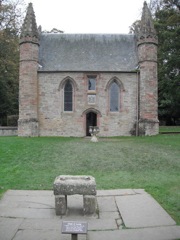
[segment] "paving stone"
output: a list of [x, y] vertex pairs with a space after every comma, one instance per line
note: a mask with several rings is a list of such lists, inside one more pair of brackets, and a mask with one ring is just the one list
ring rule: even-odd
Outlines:
[[133, 189], [133, 191], [137, 194], [146, 194], [146, 191], [143, 189]]
[[126, 227], [131, 228], [138, 228], [147, 227], [160, 226], [175, 225], [176, 223], [159, 204], [148, 194], [136, 194], [138, 195], [125, 196], [119, 197], [121, 196], [115, 197], [118, 208], [122, 217], [124, 223]]
[[123, 223], [122, 219], [118, 218], [120, 219], [116, 219], [116, 221], [118, 228], [123, 227]]
[[76, 220], [80, 218], [87, 219], [91, 218], [95, 219], [99, 217], [98, 216], [96, 213], [91, 215], [84, 215], [83, 206], [83, 196], [79, 195], [72, 195], [67, 197], [68, 206], [66, 215], [61, 216], [62, 219], [65, 220]]
[[99, 218], [102, 219], [116, 219], [120, 218], [119, 212], [117, 211], [115, 212], [100, 212], [99, 214]]
[[55, 203], [54, 196], [53, 197], [45, 196], [31, 196], [19, 195], [21, 196], [15, 195], [6, 195], [1, 201], [1, 206], [15, 207], [29, 208], [53, 208], [55, 207]]
[[[102, 195], [97, 197], [99, 208], [99, 214], [85, 216], [83, 213], [83, 197], [78, 195], [68, 196], [68, 214], [65, 216], [55, 216], [54, 196], [51, 191], [19, 191], [11, 190], [5, 193], [4, 197], [0, 201], [0, 229], [0, 240], [46, 240], [60, 240], [71, 240], [71, 234], [61, 234], [62, 221], [66, 220], [73, 221], [88, 221], [88, 237], [85, 235], [78, 235], [78, 240], [110, 240], [108, 239], [119, 240], [121, 239], [126, 240], [167, 240], [180, 239], [180, 226], [176, 226], [174, 221], [151, 196], [141, 189], [131, 189], [128, 191], [123, 189], [106, 192], [103, 189]], [[120, 217], [119, 210], [126, 227], [135, 227], [139, 229], [122, 229], [122, 220]], [[119, 194], [117, 196], [112, 194]]]
[[[61, 234], [61, 230], [60, 229], [58, 230], [24, 230], [19, 230], [13, 239], [14, 240], [71, 240], [71, 235], [69, 234]], [[86, 235], [78, 235], [78, 240], [85, 240], [87, 239]]]
[[52, 189], [52, 191], [46, 190], [8, 190], [4, 196], [4, 197], [9, 196], [37, 196], [35, 197], [42, 196], [54, 196], [53, 191]]
[[41, 218], [39, 219], [46, 218], [55, 218], [54, 209], [39, 209], [23, 208], [19, 208], [1, 207], [0, 205], [0, 217], [4, 217], [19, 218]]
[[97, 190], [97, 196], [114, 196], [129, 195], [133, 195], [136, 193], [132, 190], [134, 189], [116, 189], [114, 190]]
[[56, 230], [61, 229], [62, 223], [62, 219], [61, 219], [58, 217], [54, 219], [35, 219], [37, 218], [31, 219], [25, 219], [20, 226], [20, 229], [25, 230], [29, 229], [40, 230], [46, 229], [47, 230]]
[[67, 220], [72, 221], [86, 221], [88, 224], [88, 230], [104, 230], [117, 229], [117, 224], [115, 219], [102, 219], [86, 218], [81, 218], [81, 220], [78, 216], [76, 219], [72, 217], [64, 219], [25, 219], [22, 223], [20, 227], [20, 229], [32, 229], [41, 230], [45, 229], [48, 230], [52, 229], [56, 229], [56, 230], [60, 228], [61, 230], [62, 222], [63, 221]]
[[70, 215], [72, 214], [68, 215], [67, 214], [62, 216], [61, 215], [61, 219], [64, 221], [72, 221], [70, 220], [74, 221], [78, 220], [87, 221], [92, 219], [96, 220], [94, 219], [99, 219], [97, 214], [93, 215], [95, 214], [89, 215], [83, 215], [75, 214], [74, 212], [74, 215]]
[[0, 218], [0, 240], [9, 240], [13, 239], [13, 237], [17, 231], [19, 227], [23, 221], [23, 219], [4, 218]]
[[70, 216], [72, 217], [81, 216], [83, 217], [84, 216], [83, 205], [83, 196], [79, 195], [73, 195], [71, 196], [67, 196], [67, 211], [66, 215], [62, 216], [63, 219], [67, 219], [65, 218]]
[[94, 220], [90, 220], [86, 221], [88, 222], [88, 230], [92, 230], [96, 231], [101, 230], [99, 231], [106, 230], [114, 230], [118, 228], [115, 219], [96, 219]]
[[69, 195], [67, 196], [68, 208], [83, 208], [83, 196], [81, 195]]
[[117, 211], [117, 207], [115, 202], [115, 198], [112, 196], [108, 197], [97, 197], [98, 206], [99, 212], [115, 212]]
[[127, 229], [112, 231], [96, 231], [88, 232], [88, 240], [111, 240], [109, 239], [116, 240], [121, 240], [119, 239], [128, 240], [175, 240], [180, 239], [180, 226], [168, 226], [166, 227], [144, 228], [142, 229]]
[[[31, 229], [38, 230], [44, 230], [42, 229], [51, 230], [56, 230], [61, 229], [62, 225], [62, 222], [66, 220], [62, 219], [25, 219], [20, 226], [20, 229], [25, 230]], [[107, 219], [103, 220], [99, 219], [86, 219], [86, 221], [83, 217], [82, 221], [84, 221], [88, 223], [88, 230], [104, 230], [117, 229], [117, 225], [115, 220], [111, 219]], [[70, 221], [74, 221], [72, 220], [81, 221], [78, 217], [78, 219], [72, 219], [72, 218], [68, 220]]]

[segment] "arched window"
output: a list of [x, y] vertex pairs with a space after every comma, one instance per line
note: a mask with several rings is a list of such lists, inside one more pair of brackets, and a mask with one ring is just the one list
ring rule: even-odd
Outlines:
[[120, 99], [119, 101], [120, 97], [120, 91], [119, 86], [116, 81], [113, 81], [110, 86], [110, 90], [109, 88], [110, 94], [110, 111], [113, 112], [118, 112], [120, 107], [119, 105]]
[[70, 80], [67, 80], [64, 87], [64, 111], [73, 111], [73, 88], [72, 84]]

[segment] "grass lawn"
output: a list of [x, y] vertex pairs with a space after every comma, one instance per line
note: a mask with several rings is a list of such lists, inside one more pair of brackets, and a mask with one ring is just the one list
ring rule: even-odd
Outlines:
[[97, 189], [137, 188], [143, 188], [148, 192], [165, 208], [178, 224], [180, 224], [180, 135], [161, 135], [150, 137], [122, 137], [102, 139], [97, 143], [91, 143], [89, 139], [75, 138], [48, 137], [34, 138], [8, 137], [0, 137], [0, 192], [1, 194], [8, 189], [52, 189], [52, 185], [55, 177], [62, 174], [83, 175], [93, 175], [96, 179]]
[[166, 133], [171, 132], [180, 132], [180, 126], [160, 126], [159, 131], [161, 133], [168, 132]]

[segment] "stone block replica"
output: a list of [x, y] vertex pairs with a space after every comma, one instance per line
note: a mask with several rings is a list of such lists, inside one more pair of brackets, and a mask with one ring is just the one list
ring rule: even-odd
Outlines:
[[65, 215], [67, 210], [67, 195], [71, 195], [78, 194], [83, 195], [83, 201], [84, 207], [83, 205], [84, 214], [94, 214], [96, 210], [97, 206], [96, 193], [96, 185], [95, 178], [91, 176], [77, 176], [65, 175], [61, 175], [57, 177], [56, 178], [53, 186], [55, 198], [55, 205], [56, 215]]

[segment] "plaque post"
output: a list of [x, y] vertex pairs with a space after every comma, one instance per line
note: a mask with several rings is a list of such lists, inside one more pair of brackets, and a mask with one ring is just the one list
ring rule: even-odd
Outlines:
[[72, 234], [71, 236], [71, 240], [78, 240], [78, 235], [76, 234]]

